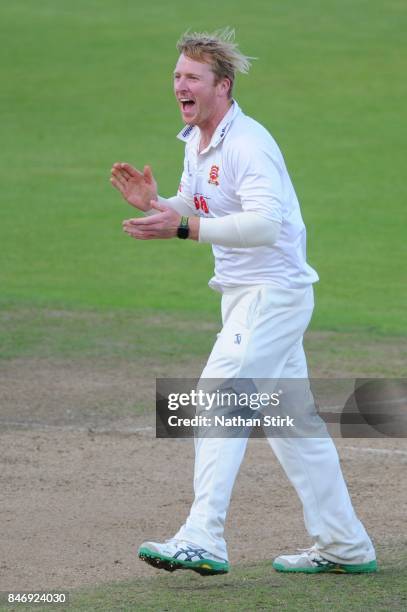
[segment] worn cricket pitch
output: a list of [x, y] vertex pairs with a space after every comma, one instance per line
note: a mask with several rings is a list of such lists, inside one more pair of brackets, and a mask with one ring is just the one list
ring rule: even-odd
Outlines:
[[[1, 520], [4, 526], [0, 564], [0, 590], [65, 588], [70, 589], [156, 575], [156, 571], [139, 561], [134, 552], [144, 539], [163, 539], [172, 535], [186, 516], [192, 497], [193, 444], [191, 440], [155, 440], [153, 402], [155, 376], [197, 376], [205, 360], [205, 354], [187, 355], [179, 360], [171, 358], [172, 347], [176, 351], [176, 337], [167, 337], [162, 355], [155, 360], [143, 356], [141, 348], [125, 360], [106, 346], [104, 356], [75, 357], [75, 339], [70, 331], [71, 349], [66, 349], [64, 337], [52, 347], [55, 357], [46, 356], [47, 338], [35, 349], [42, 357], [20, 354], [0, 362], [1, 382], [0, 480]], [[265, 440], [251, 440], [234, 492], [227, 527], [227, 538], [232, 566], [240, 568], [310, 544], [303, 526], [300, 504]], [[336, 440], [355, 507], [381, 551], [397, 549], [405, 522], [404, 510], [406, 495], [404, 476], [407, 463], [406, 439]], [[405, 358], [402, 338], [370, 338], [365, 335], [310, 332], [306, 339], [311, 372], [314, 377], [379, 375], [400, 376]], [[151, 336], [150, 324], [162, 339], [171, 320], [144, 320], [145, 333]], [[203, 334], [215, 335], [216, 323], [205, 322]], [[103, 327], [107, 320], [93, 320], [91, 328]], [[112, 347], [121, 334], [112, 330]], [[174, 320], [171, 325], [175, 328], [181, 322]], [[125, 354], [128, 346], [122, 343], [122, 350]]]

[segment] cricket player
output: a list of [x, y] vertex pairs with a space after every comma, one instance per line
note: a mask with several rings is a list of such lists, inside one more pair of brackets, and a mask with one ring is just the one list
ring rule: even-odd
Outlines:
[[[236, 73], [248, 73], [250, 60], [238, 50], [232, 29], [214, 33], [186, 33], [177, 44], [179, 55], [174, 72], [174, 93], [185, 126], [177, 136], [185, 145], [184, 167], [177, 195], [166, 200], [158, 195], [156, 182], [149, 166], [140, 171], [126, 163], [114, 163], [110, 181], [129, 204], [144, 212], [146, 216], [123, 221], [123, 228], [128, 235], [138, 240], [165, 239], [193, 240], [213, 245], [216, 272], [208, 285], [222, 295], [222, 327], [202, 375], [202, 379], [309, 379], [302, 338], [314, 311], [313, 285], [318, 279], [317, 273], [306, 263], [306, 233], [298, 201], [281, 153], [275, 141], [264, 127], [243, 113], [232, 94]], [[321, 572], [359, 573], [376, 571], [375, 552], [371, 540], [354, 511], [341, 470], [336, 450], [330, 437], [269, 437], [268, 441], [303, 503], [305, 526], [315, 545], [299, 554], [281, 555], [274, 560], [273, 565], [277, 571], [314, 573]], [[247, 438], [223, 438], [203, 437], [195, 440], [194, 500], [188, 517], [177, 533], [164, 543], [144, 542], [139, 550], [139, 557], [155, 567], [171, 571], [188, 568], [202, 574], [221, 574], [229, 571], [228, 553], [223, 535], [226, 516], [234, 483], [247, 446]]]

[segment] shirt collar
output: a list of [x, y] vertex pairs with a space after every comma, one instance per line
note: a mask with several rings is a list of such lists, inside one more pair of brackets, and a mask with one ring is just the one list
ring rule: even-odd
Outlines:
[[[207, 148], [216, 147], [224, 138], [229, 129], [229, 128], [237, 114], [241, 112], [240, 108], [236, 100], [233, 100], [233, 104], [218, 125]], [[189, 142], [199, 129], [193, 125], [186, 125], [176, 137], [184, 142]]]

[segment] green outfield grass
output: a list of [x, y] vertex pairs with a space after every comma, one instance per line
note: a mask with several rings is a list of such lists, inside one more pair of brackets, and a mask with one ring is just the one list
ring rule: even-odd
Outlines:
[[266, 125], [281, 145], [303, 209], [309, 236], [309, 261], [320, 273], [314, 329], [367, 330], [400, 335], [406, 330], [405, 287], [402, 275], [406, 252], [404, 212], [407, 191], [404, 176], [406, 74], [406, 14], [404, 1], [352, 0], [303, 1], [208, 2], [197, 4], [159, 0], [147, 6], [128, 0], [40, 0], [15, 0], [0, 7], [2, 89], [1, 93], [2, 127], [1, 165], [2, 201], [0, 210], [1, 276], [1, 305], [4, 309], [37, 306], [74, 309], [149, 309], [184, 312], [213, 318], [218, 308], [218, 297], [205, 287], [213, 266], [209, 247], [172, 241], [138, 243], [121, 234], [121, 220], [133, 213], [107, 183], [110, 167], [115, 160], [152, 164], [163, 195], [171, 195], [177, 189], [183, 150], [174, 137], [181, 125], [172, 96], [171, 74], [176, 57], [174, 46], [177, 36], [186, 28], [209, 29], [230, 24], [236, 27], [242, 50], [258, 58], [250, 75], [239, 79], [235, 93], [243, 109]]
[[[269, 562], [236, 566], [228, 576], [202, 578], [192, 573], [158, 574], [153, 577], [127, 582], [105, 585], [97, 588], [79, 589], [70, 592], [70, 604], [67, 609], [102, 612], [125, 611], [161, 611], [182, 612], [186, 610], [197, 612], [207, 612], [211, 610], [239, 611], [258, 610], [285, 610], [291, 612], [330, 611], [334, 612], [372, 610], [378, 611], [405, 610], [407, 595], [405, 576], [405, 557], [386, 551], [387, 556], [378, 573], [369, 575], [286, 575], [275, 572]], [[19, 610], [22, 606], [0, 607], [1, 610]], [[40, 608], [23, 606], [27, 609], [32, 610]]]
[[345, 610], [404, 610], [407, 600], [407, 591], [405, 577], [405, 559], [394, 554], [393, 558], [389, 557], [377, 574], [353, 576], [331, 575], [286, 575], [275, 572], [267, 562], [245, 566], [236, 566], [229, 576], [203, 579], [192, 574], [161, 575], [131, 583], [108, 585], [95, 590], [84, 590], [73, 593], [71, 601], [76, 610], [159, 610], [207, 612], [214, 609], [227, 611], [250, 610], [286, 610], [294, 612], [325, 611], [341, 612]]

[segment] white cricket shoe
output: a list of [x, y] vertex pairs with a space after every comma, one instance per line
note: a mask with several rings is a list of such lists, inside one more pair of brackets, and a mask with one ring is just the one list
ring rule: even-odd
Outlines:
[[156, 568], [172, 572], [178, 569], [189, 569], [197, 572], [202, 575], [211, 575], [224, 574], [229, 571], [229, 563], [225, 560], [212, 554], [203, 548], [191, 543], [174, 539], [170, 539], [163, 543], [153, 542], [144, 542], [140, 547], [138, 551], [139, 558]]
[[376, 560], [367, 563], [355, 564], [346, 564], [329, 561], [322, 556], [315, 547], [303, 550], [300, 554], [294, 555], [282, 555], [277, 557], [273, 562], [273, 566], [277, 571], [286, 572], [319, 573], [323, 572], [332, 573], [365, 573], [374, 572], [378, 569]]

